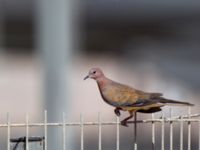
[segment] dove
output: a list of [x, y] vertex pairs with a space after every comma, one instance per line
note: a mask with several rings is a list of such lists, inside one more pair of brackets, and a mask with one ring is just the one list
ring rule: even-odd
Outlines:
[[115, 107], [114, 112], [117, 116], [121, 115], [120, 111], [128, 111], [130, 115], [128, 117], [121, 121], [121, 125], [126, 126], [128, 126], [127, 123], [128, 120], [134, 117], [134, 113], [138, 112], [143, 113], [153, 113], [161, 111], [161, 108], [166, 105], [171, 104], [176, 104], [189, 106], [193, 106], [193, 104], [186, 102], [178, 101], [164, 98], [162, 93], [151, 93], [136, 89], [130, 86], [116, 82], [106, 77], [103, 72], [100, 68], [92, 68], [84, 79], [85, 80], [89, 78], [94, 79], [97, 83], [101, 96], [105, 102], [114, 107]]

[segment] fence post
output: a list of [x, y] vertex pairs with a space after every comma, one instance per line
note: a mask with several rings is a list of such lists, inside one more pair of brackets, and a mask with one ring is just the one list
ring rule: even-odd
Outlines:
[[11, 114], [7, 113], [7, 150], [10, 150], [10, 115]]
[[[155, 125], [154, 121], [153, 121], [152, 122], [152, 150], [155, 150]], [[153, 119], [154, 120], [155, 116], [154, 118], [154, 113], [152, 113], [152, 121]]]
[[102, 148], [102, 132], [101, 119], [101, 115], [99, 111], [98, 116], [98, 150], [101, 150]]
[[44, 146], [45, 150], [47, 150], [47, 111], [45, 109], [44, 114], [44, 136], [45, 140], [44, 138], [45, 142], [45, 145]]
[[134, 119], [134, 150], [137, 150], [137, 112], [135, 112]]
[[162, 116], [161, 129], [161, 149], [164, 150], [165, 148], [165, 120], [163, 110], [162, 112]]
[[80, 117], [80, 121], [81, 125], [80, 124], [81, 128], [81, 150], [84, 150], [84, 128], [83, 115], [81, 113]]
[[180, 150], [183, 150], [183, 117], [181, 115], [180, 122]]
[[199, 123], [198, 121], [199, 125], [199, 134], [198, 132], [199, 136], [199, 150], [200, 150], [200, 117], [199, 119]]
[[116, 116], [116, 150], [119, 150], [120, 145], [119, 144], [120, 139], [119, 134], [120, 134], [119, 131], [119, 127], [120, 123], [119, 118], [120, 117]]
[[66, 150], [66, 134], [65, 136], [66, 130], [65, 117], [65, 113], [63, 111], [63, 119], [62, 122], [63, 120], [62, 125], [63, 132], [62, 130], [63, 134], [63, 150]]
[[199, 136], [199, 150], [200, 150], [200, 117], [199, 119], [199, 123], [198, 121], [199, 125], [199, 134], [198, 132]]
[[172, 117], [172, 108], [170, 108], [170, 150], [173, 150], [173, 121], [171, 121]]
[[26, 150], [29, 150], [29, 115], [27, 112], [26, 117], [26, 139], [25, 140]]
[[[188, 121], [188, 150], [191, 150], [191, 123], [192, 122]], [[188, 117], [190, 120], [191, 116], [190, 118], [191, 114], [191, 107], [188, 107]]]

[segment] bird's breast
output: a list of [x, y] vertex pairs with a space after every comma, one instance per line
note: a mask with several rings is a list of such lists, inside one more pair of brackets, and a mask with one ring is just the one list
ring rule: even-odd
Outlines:
[[120, 98], [117, 94], [117, 90], [115, 88], [108, 86], [106, 87], [99, 87], [100, 92], [102, 97], [105, 102], [115, 107], [120, 106], [120, 100], [122, 97]]

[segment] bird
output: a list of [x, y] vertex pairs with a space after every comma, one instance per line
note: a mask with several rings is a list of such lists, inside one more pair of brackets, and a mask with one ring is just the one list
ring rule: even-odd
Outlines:
[[90, 68], [88, 75], [83, 79], [85, 80], [89, 78], [94, 79], [97, 83], [102, 99], [108, 104], [114, 107], [115, 107], [114, 112], [117, 116], [118, 116], [122, 115], [120, 111], [127, 111], [129, 112], [129, 116], [123, 120], [121, 121], [121, 125], [129, 127], [128, 126], [128, 120], [129, 120], [135, 116], [133, 115], [137, 113], [135, 112], [146, 113], [153, 113], [161, 111], [163, 106], [170, 104], [176, 104], [188, 106], [192, 106], [195, 104], [191, 104], [191, 103], [164, 98], [162, 93], [155, 93], [145, 92], [141, 90], [136, 89], [130, 86], [116, 82], [106, 77], [103, 72], [100, 68], [92, 68], [91, 70]]

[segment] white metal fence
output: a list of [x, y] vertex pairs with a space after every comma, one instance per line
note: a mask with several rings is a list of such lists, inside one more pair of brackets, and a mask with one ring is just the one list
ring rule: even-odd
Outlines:
[[[29, 120], [29, 116], [27, 113], [26, 118], [26, 122], [24, 123], [11, 123], [9, 112], [7, 115], [7, 123], [3, 124], [0, 124], [0, 128], [6, 128], [7, 132], [7, 150], [11, 150], [10, 142], [11, 136], [11, 128], [20, 127], [24, 127], [25, 129], [25, 150], [29, 150], [29, 142], [30, 133], [29, 135], [30, 128], [35, 127], [42, 127], [44, 131], [44, 150], [48, 150], [47, 144], [48, 142], [48, 134], [47, 129], [52, 126], [57, 127], [61, 127], [62, 129], [62, 150], [66, 150], [66, 128], [69, 126], [79, 126], [80, 128], [80, 150], [84, 150], [84, 127], [87, 126], [98, 126], [98, 150], [102, 150], [102, 126], [107, 125], [111, 125], [116, 127], [116, 144], [115, 148], [116, 150], [120, 150], [120, 124], [119, 117], [116, 117], [116, 121], [102, 122], [101, 116], [100, 112], [98, 116], [98, 121], [94, 122], [85, 122], [82, 114], [80, 117], [80, 121], [78, 122], [66, 122], [65, 119], [65, 113], [63, 113], [63, 117], [62, 122], [52, 123], [47, 122], [47, 113], [45, 110], [44, 115], [44, 122], [40, 123], [30, 123]], [[151, 119], [139, 120], [138, 119], [137, 124], [146, 123], [150, 124], [152, 128], [152, 134], [151, 138], [152, 144], [152, 150], [155, 150], [156, 144], [155, 136], [156, 132], [155, 127], [156, 122], [161, 124], [161, 147], [156, 149], [159, 149], [164, 150], [165, 148], [165, 140], [166, 136], [165, 131], [165, 127], [166, 123], [170, 123], [170, 131], [169, 135], [170, 143], [170, 150], [173, 150], [174, 132], [173, 133], [174, 126], [173, 126], [175, 122], [178, 122], [180, 126], [180, 145], [178, 149], [183, 150], [183, 137], [184, 128], [183, 123], [187, 122], [187, 136], [185, 137], [184, 138], [187, 138], [187, 146], [188, 144], [187, 150], [191, 150], [191, 123], [195, 122], [198, 123], [198, 149], [200, 150], [200, 113], [192, 114], [191, 113], [191, 108], [189, 107], [188, 111], [188, 115], [182, 116], [172, 116], [172, 111], [170, 111], [171, 114], [169, 118], [165, 118], [163, 114], [160, 118], [155, 118], [153, 113]], [[137, 147], [137, 143], [134, 143], [133, 149], [140, 149], [138, 148]], [[130, 121], [129, 123], [134, 123], [134, 121]]]

